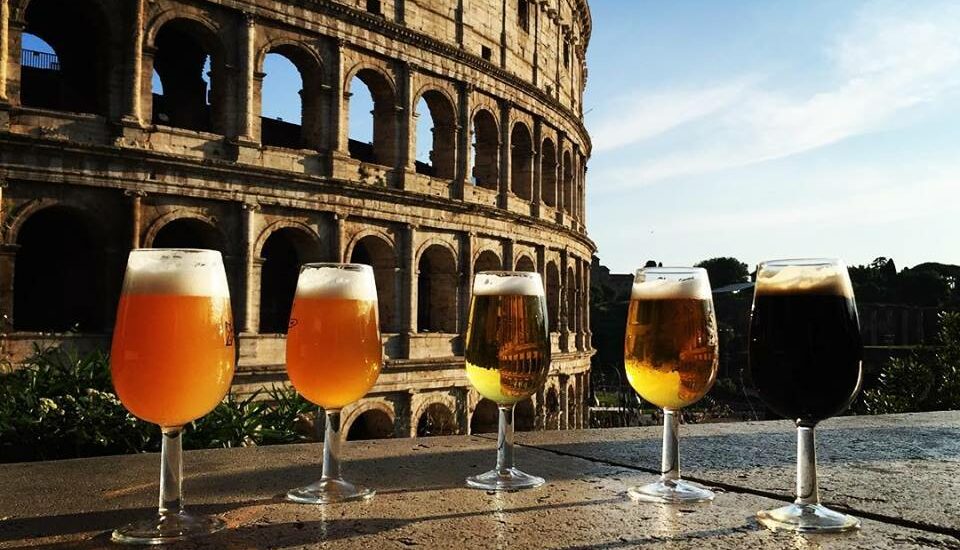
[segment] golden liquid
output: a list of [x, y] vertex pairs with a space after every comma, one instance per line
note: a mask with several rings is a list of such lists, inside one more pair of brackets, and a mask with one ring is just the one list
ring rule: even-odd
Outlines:
[[472, 297], [466, 340], [465, 360], [468, 379], [481, 395], [498, 404], [509, 405], [525, 400], [538, 390], [545, 382], [550, 364], [550, 343], [546, 325], [546, 303], [542, 296], [502, 296], [483, 295]]
[[168, 427], [181, 426], [210, 412], [225, 396], [231, 384], [235, 363], [235, 346], [229, 298], [154, 294], [123, 294], [120, 300], [111, 351], [111, 371], [114, 388], [125, 407], [134, 415], [146, 421]]
[[627, 377], [631, 385], [643, 399], [662, 408], [677, 409], [690, 405], [703, 397], [715, 382], [718, 364], [718, 342], [716, 324], [711, 300], [685, 299], [659, 299], [655, 300], [632, 300], [629, 306], [625, 342], [625, 364]]
[[295, 388], [308, 400], [326, 409], [339, 409], [362, 398], [373, 386], [380, 373], [382, 361], [382, 346], [379, 333], [376, 301], [368, 301], [334, 298], [298, 298], [294, 299], [287, 339], [286, 358], [288, 375]]

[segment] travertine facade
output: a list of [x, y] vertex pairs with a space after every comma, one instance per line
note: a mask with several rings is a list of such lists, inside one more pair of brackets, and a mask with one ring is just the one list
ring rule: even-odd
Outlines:
[[[473, 273], [486, 269], [511, 268], [541, 272], [547, 287], [554, 353], [551, 375], [544, 390], [518, 409], [517, 427], [582, 427], [591, 351], [588, 329], [589, 262], [595, 247], [585, 234], [584, 185], [590, 142], [582, 122], [582, 95], [591, 16], [583, 0], [0, 0], [0, 310], [3, 353], [16, 362], [37, 342], [67, 343], [79, 347], [102, 346], [108, 340], [127, 251], [138, 246], [216, 247], [226, 257], [240, 339], [239, 389], [283, 379], [283, 335], [299, 263], [307, 261], [358, 261], [375, 266], [388, 365], [369, 397], [343, 413], [351, 437], [486, 431], [496, 426], [495, 408], [472, 391], [462, 370], [462, 340]], [[261, 117], [262, 62], [269, 52], [285, 56], [298, 68], [302, 79], [302, 124], [295, 125]], [[368, 87], [374, 100], [372, 145], [348, 139], [350, 86], [357, 81]], [[415, 162], [416, 106], [424, 98], [434, 124], [431, 164]], [[36, 35], [54, 48], [56, 56], [22, 49], [23, 34]], [[164, 92], [151, 88], [155, 70]]]

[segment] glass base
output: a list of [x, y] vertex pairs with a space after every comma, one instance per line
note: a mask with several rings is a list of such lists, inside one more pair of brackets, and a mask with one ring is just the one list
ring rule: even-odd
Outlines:
[[662, 480], [642, 486], [628, 488], [628, 495], [635, 501], [656, 503], [677, 504], [698, 503], [712, 501], [715, 496], [713, 492], [696, 483], [682, 480]]
[[194, 516], [184, 512], [177, 513], [160, 514], [150, 519], [137, 521], [126, 525], [113, 531], [111, 538], [113, 542], [131, 544], [160, 545], [179, 541], [189, 538], [211, 534], [224, 529], [227, 525], [221, 520], [214, 517]]
[[324, 504], [371, 499], [375, 494], [375, 490], [353, 484], [342, 479], [324, 479], [310, 485], [288, 491], [286, 496], [287, 500], [298, 503], [309, 504]]
[[529, 475], [515, 468], [509, 468], [503, 471], [495, 469], [466, 479], [466, 484], [472, 488], [493, 491], [511, 491], [538, 487], [544, 484], [545, 480], [541, 477]]
[[810, 505], [791, 504], [777, 509], [761, 511], [757, 513], [757, 518], [760, 523], [769, 529], [807, 533], [817, 533], [843, 532], [860, 528], [860, 520], [852, 516], [831, 510], [819, 504]]

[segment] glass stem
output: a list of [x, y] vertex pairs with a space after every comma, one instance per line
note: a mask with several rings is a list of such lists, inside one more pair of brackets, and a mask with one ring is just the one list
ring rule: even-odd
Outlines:
[[162, 427], [161, 470], [159, 504], [159, 512], [161, 516], [182, 514], [183, 510], [182, 491], [182, 426], [176, 427]]
[[325, 410], [326, 421], [325, 426], [323, 450], [322, 475], [321, 480], [336, 479], [341, 479], [340, 464], [341, 421], [339, 408], [336, 410]]
[[514, 464], [514, 409], [515, 405], [499, 405], [499, 421], [498, 438], [497, 471], [501, 474], [507, 474], [509, 470], [513, 468]]
[[661, 468], [661, 480], [665, 482], [676, 481], [680, 479], [679, 462], [679, 441], [678, 437], [679, 423], [679, 419], [676, 411], [669, 409], [663, 409], [664, 414], [663, 421], [662, 459]]
[[816, 470], [816, 456], [814, 426], [797, 426], [797, 440], [798, 444], [796, 498], [795, 503], [799, 505], [814, 505], [819, 504], [818, 488]]

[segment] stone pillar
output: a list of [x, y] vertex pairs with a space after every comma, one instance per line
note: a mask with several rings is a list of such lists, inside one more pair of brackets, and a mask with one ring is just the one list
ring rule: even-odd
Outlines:
[[588, 350], [592, 349], [592, 330], [590, 322], [591, 282], [591, 262], [585, 259], [583, 274], [584, 301], [583, 310], [583, 321], [585, 336], [585, 349]]
[[345, 262], [344, 256], [346, 243], [345, 242], [345, 227], [347, 216], [342, 214], [334, 213], [333, 216], [334, 225], [333, 229], [334, 231], [332, 246], [333, 250], [331, 251], [333, 260], [335, 262]]
[[333, 44], [332, 67], [331, 72], [333, 80], [331, 84], [331, 103], [330, 107], [331, 113], [330, 122], [328, 130], [330, 134], [330, 148], [342, 156], [349, 156], [348, 146], [349, 132], [347, 121], [348, 111], [345, 107], [345, 103], [349, 101], [350, 94], [345, 88], [343, 68], [343, 54], [345, 41], [341, 39], [336, 39]]
[[464, 0], [457, 0], [456, 13], [455, 11], [456, 34], [456, 40], [462, 49], [464, 42]]
[[137, 249], [141, 247], [142, 206], [142, 198], [146, 196], [146, 192], [139, 190], [125, 190], [124, 195], [131, 198], [131, 249]]
[[502, 208], [507, 208], [509, 195], [511, 187], [511, 149], [512, 149], [510, 125], [511, 113], [511, 107], [510, 103], [503, 100], [500, 104], [500, 159], [499, 190], [499, 206]]
[[238, 84], [241, 86], [240, 127], [239, 135], [243, 140], [254, 141], [254, 97], [255, 47], [255, 19], [252, 13], [243, 12], [243, 24], [241, 34], [241, 74], [241, 78]]
[[[390, 168], [399, 168], [398, 173], [399, 188], [404, 189], [407, 185], [407, 175], [415, 173], [416, 145], [415, 141], [416, 115], [416, 106], [412, 104], [412, 74], [415, 69], [408, 63], [400, 62], [397, 103], [395, 107], [396, 111], [397, 130], [393, 137], [392, 149], [397, 152], [397, 157]], [[383, 162], [381, 158], [377, 161]]]
[[461, 81], [458, 85], [458, 120], [456, 153], [455, 188], [455, 197], [462, 199], [465, 193], [464, 189], [470, 177], [471, 137], [472, 128], [470, 118], [470, 102], [473, 85]]
[[560, 294], [559, 321], [558, 325], [560, 334], [560, 347], [561, 351], [569, 351], [570, 315], [568, 309], [570, 286], [571, 281], [568, 280], [567, 272], [568, 266], [568, 254], [567, 250], [561, 250], [559, 266]]
[[244, 317], [242, 327], [244, 333], [257, 334], [259, 327], [259, 285], [255, 284], [259, 279], [259, 269], [262, 264], [256, 256], [254, 248], [256, 243], [257, 212], [261, 209], [258, 203], [248, 203], [244, 202], [241, 206], [243, 213], [243, 224], [242, 222], [244, 246], [240, 296], [241, 302], [236, 309], [244, 312]]
[[403, 317], [401, 321], [401, 332], [411, 336], [417, 332], [417, 285], [416, 244], [416, 238], [417, 226], [407, 224], [401, 269], [404, 275], [403, 280], [403, 288], [401, 292], [405, 305]]
[[5, 102], [8, 100], [7, 89], [7, 78], [9, 59], [9, 44], [10, 39], [9, 30], [9, 19], [10, 15], [9, 0], [0, 0], [0, 102]]
[[[131, 40], [129, 52], [129, 62], [128, 89], [129, 95], [126, 116], [130, 121], [138, 125], [143, 124], [142, 105], [141, 101], [143, 84], [143, 51], [144, 29], [144, 0], [134, 0], [132, 8], [133, 12]], [[7, 0], [0, 0], [1, 3]]]
[[460, 254], [461, 258], [459, 271], [460, 275], [459, 287], [460, 295], [458, 317], [460, 321], [459, 325], [459, 333], [465, 337], [466, 330], [469, 313], [469, 306], [472, 293], [474, 274], [473, 261], [476, 237], [475, 233], [471, 232], [461, 236], [460, 243], [461, 241]]
[[534, 119], [532, 160], [533, 164], [533, 179], [531, 193], [531, 214], [536, 217], [540, 215], [542, 200], [542, 161], [541, 157], [542, 133], [542, 120], [539, 116]]
[[503, 252], [502, 269], [509, 271], [515, 269], [514, 260], [514, 255], [516, 240], [510, 239], [503, 242]]
[[565, 179], [564, 153], [567, 137], [566, 133], [561, 131], [558, 135], [557, 142], [557, 160], [556, 197], [556, 211], [562, 214], [566, 208], [564, 194]]

